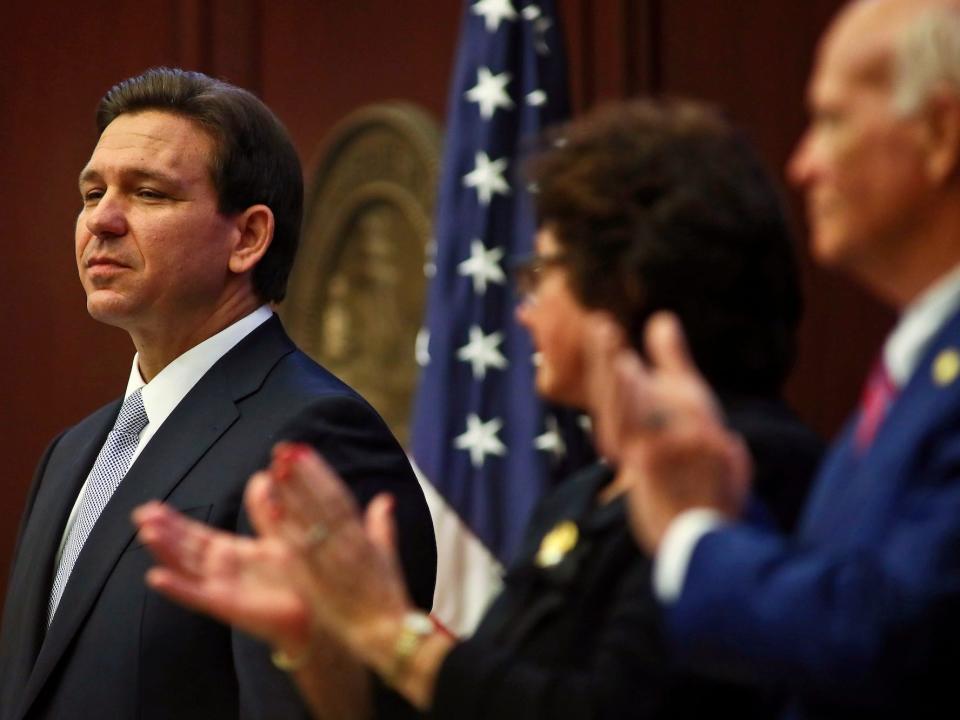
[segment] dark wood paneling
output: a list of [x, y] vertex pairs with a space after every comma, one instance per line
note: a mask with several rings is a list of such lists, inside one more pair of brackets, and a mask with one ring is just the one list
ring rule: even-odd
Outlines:
[[[5, 294], [0, 316], [7, 339], [0, 354], [0, 442], [7, 461], [0, 511], [0, 579], [5, 578], [16, 525], [33, 467], [46, 442], [59, 430], [121, 392], [133, 350], [124, 334], [88, 319], [71, 252], [72, 227], [79, 206], [75, 180], [95, 141], [93, 114], [96, 101], [112, 83], [156, 64], [180, 65], [221, 75], [259, 92], [288, 126], [311, 174], [325, 134], [350, 111], [369, 103], [398, 98], [416, 103], [442, 119], [461, 10], [460, 2], [397, 2], [393, 0], [236, 0], [176, 0], [148, 5], [90, 0], [82, 4], [45, 2], [7, 4], [0, 25], [0, 138], [0, 161], [4, 170], [3, 212], [6, 256], [0, 272]], [[791, 3], [756, 0], [559, 0], [568, 34], [572, 94], [575, 110], [645, 91], [699, 95], [721, 103], [754, 137], [773, 170], [780, 171], [804, 122], [802, 95], [815, 38], [841, 0], [809, 0]], [[790, 389], [802, 414], [824, 432], [831, 432], [854, 398], [862, 371], [889, 319], [845, 281], [813, 270], [805, 260], [809, 312], [803, 328], [801, 359]]]
[[205, 0], [175, 0], [171, 8], [173, 26], [172, 43], [172, 56], [176, 65], [204, 72], [212, 71], [212, 44], [209, 39], [212, 35], [212, 16], [210, 3]]
[[262, 9], [260, 0], [213, 0], [210, 4], [210, 33], [206, 43], [209, 48], [211, 65], [208, 72], [244, 87], [258, 94], [262, 92], [263, 75], [262, 46]]
[[[693, 96], [718, 103], [755, 141], [772, 175], [783, 181], [783, 169], [806, 122], [804, 96], [817, 38], [844, 0], [813, 0], [799, 4], [759, 0], [564, 0], [571, 61], [571, 83], [575, 110], [582, 111], [604, 101], [641, 94]], [[855, 402], [864, 372], [891, 323], [892, 315], [850, 282], [813, 265], [802, 239], [798, 248], [807, 308], [800, 332], [798, 362], [786, 393], [805, 420], [827, 437], [833, 433]], [[785, 195], [801, 239], [806, 237], [800, 196], [785, 188]]]
[[[773, 3], [763, 0], [706, 3], [699, 0], [671, 0], [662, 3], [661, 60], [663, 92], [705, 98], [722, 105], [736, 122], [748, 130], [774, 175], [783, 179], [783, 169], [806, 121], [804, 94], [817, 38], [834, 12], [842, 4], [839, 0], [804, 3]], [[801, 239], [801, 252], [806, 311], [800, 334], [800, 356], [787, 393], [804, 418], [825, 435], [832, 434], [858, 398], [861, 381], [890, 324], [892, 316], [850, 282], [814, 266]], [[792, 192], [787, 196], [802, 239], [806, 236], [800, 197]]]
[[627, 34], [626, 57], [628, 68], [626, 91], [629, 95], [650, 94], [660, 94], [663, 81], [663, 18], [662, 5], [665, 0], [622, 0], [625, 7], [623, 32]]
[[323, 136], [350, 111], [368, 104], [393, 99], [403, 99], [423, 106], [439, 120], [444, 116], [447, 100], [447, 84], [452, 65], [460, 17], [459, 3], [396, 3], [389, 0], [354, 0], [350, 2], [316, 2], [304, 1], [265, 4], [262, 31], [263, 84], [262, 97], [287, 124], [310, 175], [315, 167]]
[[122, 389], [132, 355], [132, 346], [125, 334], [89, 320], [73, 260], [73, 225], [80, 206], [76, 179], [96, 140], [93, 112], [98, 98], [119, 79], [155, 64], [172, 62], [174, 28], [171, 16], [134, 4], [95, 0], [81, 4], [42, 2], [5, 4], [0, 31], [0, 66], [4, 83], [0, 92], [0, 165], [3, 169], [4, 262], [0, 266], [0, 282], [3, 288], [2, 325], [6, 340], [0, 357], [0, 424], [5, 486], [0, 498], [0, 576], [4, 581], [14, 534], [32, 471], [46, 443], [59, 431], [116, 395]]
[[144, 5], [93, 0], [81, 4], [61, 2], [17, 3], [5, 8], [0, 29], [0, 100], [4, 111], [0, 116], [0, 159], [6, 177], [3, 210], [7, 255], [0, 271], [5, 294], [0, 317], [7, 340], [0, 354], [0, 440], [5, 458], [5, 492], [0, 495], [0, 584], [5, 580], [16, 527], [33, 469], [46, 443], [59, 431], [118, 394], [124, 386], [133, 350], [125, 334], [88, 318], [72, 255], [73, 224], [79, 207], [76, 179], [96, 140], [93, 115], [97, 99], [116, 81], [156, 65], [178, 65], [220, 75], [261, 93], [289, 127], [308, 167], [326, 132], [347, 113], [364, 104], [394, 97], [411, 99], [442, 117], [459, 16], [457, 3], [396, 3], [389, 0], [359, 0], [349, 3], [304, 0], [270, 3], [253, 0], [178, 0]]
[[575, 111], [581, 112], [600, 103], [658, 91], [660, 83], [661, 42], [661, 0], [561, 0], [558, 4], [563, 14], [567, 38], [572, 103]]

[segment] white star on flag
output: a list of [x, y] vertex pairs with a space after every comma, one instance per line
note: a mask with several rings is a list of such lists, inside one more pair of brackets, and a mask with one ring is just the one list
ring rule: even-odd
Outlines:
[[562, 458], [566, 451], [566, 446], [560, 431], [559, 425], [556, 419], [553, 415], [546, 416], [546, 431], [535, 438], [534, 445], [536, 449], [552, 453], [557, 458]]
[[478, 67], [477, 84], [471, 88], [465, 93], [465, 97], [471, 102], [479, 103], [481, 116], [485, 119], [490, 119], [498, 108], [510, 109], [515, 105], [506, 90], [506, 85], [510, 82], [512, 75], [508, 72], [504, 72], [497, 75], [492, 74], [488, 67]]
[[430, 333], [428, 328], [422, 327], [418, 332], [415, 343], [415, 356], [417, 364], [421, 367], [425, 367], [430, 363], [429, 346]]
[[510, 0], [479, 0], [470, 8], [473, 14], [484, 17], [486, 30], [489, 32], [495, 32], [498, 28], [501, 21], [505, 19], [511, 21], [516, 19], [517, 13]]
[[511, 188], [503, 176], [509, 162], [508, 158], [504, 157], [492, 161], [485, 152], [480, 151], [475, 154], [475, 166], [473, 170], [463, 177], [463, 182], [466, 187], [476, 188], [481, 205], [489, 205], [493, 195], [498, 193], [504, 195], [509, 194]]
[[479, 380], [485, 378], [487, 367], [502, 369], [508, 365], [508, 361], [498, 348], [504, 337], [502, 331], [496, 331], [486, 336], [479, 326], [473, 325], [469, 331], [469, 342], [458, 350], [457, 356], [460, 360], [470, 362], [474, 378]]
[[542, 55], [549, 55], [549, 47], [546, 41], [546, 34], [553, 23], [548, 17], [540, 16], [533, 20], [533, 25], [536, 37], [535, 42], [535, 48], [538, 53]]
[[537, 89], [526, 95], [526, 101], [529, 106], [536, 107], [543, 106], [547, 101], [547, 94], [542, 89]]
[[522, 10], [522, 15], [525, 20], [531, 21], [541, 16], [542, 12], [538, 5], [529, 5]]
[[488, 281], [494, 283], [502, 284], [506, 283], [506, 277], [499, 261], [503, 258], [504, 252], [503, 248], [498, 247], [487, 250], [481, 240], [475, 238], [471, 243], [470, 258], [461, 262], [458, 266], [458, 271], [460, 275], [472, 277], [474, 290], [478, 294], [485, 293]]
[[465, 449], [469, 450], [472, 465], [476, 468], [483, 467], [486, 455], [502, 456], [506, 454], [506, 447], [497, 436], [503, 424], [499, 418], [494, 418], [485, 423], [481, 421], [478, 415], [474, 413], [470, 413], [467, 418], [467, 431], [454, 439], [454, 444], [457, 449]]
[[425, 277], [429, 279], [435, 276], [436, 272], [436, 239], [432, 236], [428, 238], [428, 239], [425, 245], [425, 255], [424, 268], [423, 268]]

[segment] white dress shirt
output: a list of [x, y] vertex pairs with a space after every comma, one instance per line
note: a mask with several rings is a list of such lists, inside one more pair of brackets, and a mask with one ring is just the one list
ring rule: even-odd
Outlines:
[[[898, 388], [904, 387], [916, 368], [924, 352], [936, 333], [960, 307], [960, 265], [917, 297], [903, 312], [897, 324], [886, 340], [882, 349], [884, 363], [891, 379]], [[667, 603], [675, 601], [681, 593], [691, 557], [697, 544], [704, 535], [723, 526], [728, 521], [718, 512], [709, 508], [693, 508], [678, 515], [667, 528], [653, 562], [653, 585], [655, 593], [660, 600]]]
[[[149, 382], [145, 383], [139, 370], [137, 353], [134, 357], [124, 399], [140, 388], [148, 423], [140, 434], [138, 444], [131, 461], [131, 468], [141, 452], [164, 422], [192, 388], [207, 372], [210, 368], [244, 338], [272, 316], [273, 312], [268, 305], [264, 305], [177, 357]], [[65, 527], [53, 566], [58, 567], [65, 542], [74, 523], [89, 479], [89, 474], [81, 488]]]

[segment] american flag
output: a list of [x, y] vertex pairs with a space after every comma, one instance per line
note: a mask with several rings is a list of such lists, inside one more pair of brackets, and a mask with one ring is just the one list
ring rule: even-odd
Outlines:
[[[566, 118], [569, 111], [562, 35], [553, 1], [475, 0], [466, 3], [449, 104], [445, 152], [441, 174], [426, 322], [418, 341], [418, 360], [423, 368], [414, 411], [412, 450], [418, 470], [440, 494], [442, 503], [428, 491], [437, 527], [440, 562], [435, 614], [459, 632], [469, 631], [495, 587], [497, 566], [512, 559], [532, 509], [570, 445], [561, 429], [571, 423], [567, 417], [544, 406], [534, 393], [533, 349], [529, 337], [513, 318], [516, 301], [509, 277], [510, 261], [532, 252], [535, 222], [530, 195], [522, 175], [522, 156], [545, 127]], [[438, 516], [452, 509], [457, 518]], [[478, 567], [489, 560], [492, 572]]]

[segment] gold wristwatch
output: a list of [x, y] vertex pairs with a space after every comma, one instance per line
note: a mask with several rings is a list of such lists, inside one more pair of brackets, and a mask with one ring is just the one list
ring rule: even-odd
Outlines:
[[386, 678], [387, 682], [392, 685], [396, 684], [407, 670], [411, 659], [426, 638], [432, 635], [436, 630], [436, 626], [428, 614], [418, 611], [412, 611], [405, 614], [403, 619], [400, 633], [395, 641], [392, 666]]

